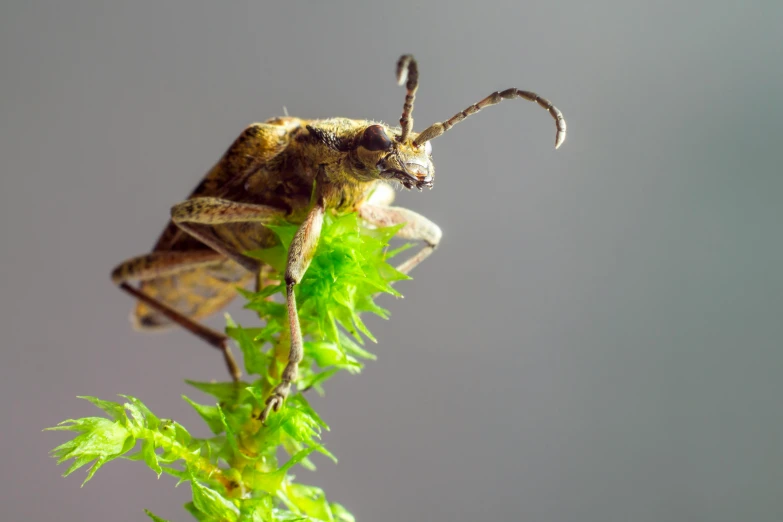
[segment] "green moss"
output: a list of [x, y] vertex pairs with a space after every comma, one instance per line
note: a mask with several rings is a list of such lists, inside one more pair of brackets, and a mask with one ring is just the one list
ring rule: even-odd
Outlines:
[[[379, 293], [399, 294], [390, 284], [408, 277], [395, 270], [387, 261], [400, 250], [390, 252], [387, 245], [399, 227], [376, 229], [365, 226], [354, 213], [339, 217], [326, 216], [316, 255], [296, 292], [299, 316], [306, 347], [297, 382], [298, 393], [289, 397], [280, 412], [272, 413], [264, 426], [257, 420], [267, 395], [276, 384], [287, 359], [289, 338], [286, 309], [281, 296], [285, 286], [277, 279], [258, 292], [241, 291], [247, 300], [246, 307], [257, 312], [264, 325], [245, 329], [227, 317], [227, 332], [243, 352], [245, 370], [252, 382], [188, 383], [217, 400], [212, 404], [200, 404], [184, 396], [202, 418], [215, 436], [204, 439], [192, 437], [186, 428], [171, 420], [160, 420], [139, 399], [125, 395], [122, 403], [85, 397], [109, 416], [67, 420], [50, 430], [70, 430], [79, 434], [51, 451], [59, 463], [71, 461], [65, 476], [90, 463], [86, 483], [105, 463], [118, 458], [143, 461], [157, 474], [167, 473], [191, 484], [193, 499], [184, 507], [199, 521], [289, 521], [298, 520], [353, 521], [352, 515], [341, 505], [328, 501], [321, 489], [295, 482], [289, 470], [296, 465], [315, 470], [309, 456], [315, 451], [335, 459], [320, 442], [321, 431], [329, 428], [311, 407], [302, 392], [312, 388], [322, 393], [324, 383], [342, 369], [356, 374], [363, 367], [361, 360], [375, 357], [363, 348], [364, 337], [375, 341], [359, 314], [369, 311], [387, 319], [388, 311], [376, 305], [373, 298]], [[298, 226], [289, 224], [272, 227], [282, 243], [276, 248], [249, 253], [283, 273], [287, 250]], [[290, 458], [278, 463], [278, 448], [283, 447]], [[147, 511], [152, 520], [165, 520]]]

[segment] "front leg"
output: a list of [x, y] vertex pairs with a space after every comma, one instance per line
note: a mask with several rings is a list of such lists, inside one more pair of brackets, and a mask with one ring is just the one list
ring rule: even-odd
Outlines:
[[438, 245], [442, 236], [439, 226], [420, 214], [401, 207], [388, 207], [365, 204], [360, 207], [359, 212], [360, 217], [373, 224], [382, 227], [386, 227], [406, 223], [397, 233], [397, 237], [424, 241], [425, 245], [412, 257], [401, 264], [396, 269], [406, 274], [430, 255]]
[[[215, 198], [205, 197], [188, 200], [172, 208], [172, 219], [179, 227], [215, 250], [235, 261], [249, 270], [257, 273], [261, 267], [256, 260], [245, 255], [210, 233], [209, 226], [233, 223], [255, 223], [263, 225], [277, 222], [284, 215], [281, 210], [268, 206], [234, 202]], [[265, 421], [271, 411], [278, 411], [285, 399], [289, 395], [292, 384], [296, 379], [298, 371], [298, 365], [303, 356], [303, 346], [302, 335], [297, 312], [294, 288], [301, 280], [310, 264], [317, 246], [324, 218], [325, 207], [323, 198], [319, 198], [316, 204], [310, 211], [295, 235], [289, 250], [285, 276], [287, 304], [291, 336], [291, 345], [287, 364], [281, 376], [281, 381], [272, 391], [266, 402], [266, 406], [261, 415], [260, 420]]]
[[298, 373], [298, 366], [303, 357], [303, 345], [302, 334], [297, 311], [294, 289], [296, 284], [300, 283], [315, 253], [322, 227], [325, 211], [323, 199], [320, 199], [310, 211], [295, 235], [289, 249], [285, 277], [287, 306], [289, 321], [291, 342], [287, 364], [281, 375], [281, 381], [272, 391], [266, 401], [266, 405], [260, 417], [261, 422], [265, 421], [271, 411], [277, 412], [289, 394], [292, 384], [296, 380]]

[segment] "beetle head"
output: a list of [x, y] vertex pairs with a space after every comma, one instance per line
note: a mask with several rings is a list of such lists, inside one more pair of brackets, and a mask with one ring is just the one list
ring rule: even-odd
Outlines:
[[375, 171], [376, 175], [382, 179], [395, 181], [409, 189], [414, 187], [420, 190], [425, 187], [431, 188], [434, 180], [434, 166], [432, 160], [432, 145], [428, 142], [416, 147], [410, 139], [403, 142], [393, 139], [394, 131], [384, 125], [378, 124], [371, 124], [364, 129], [358, 137], [355, 152], [357, 160], [368, 170]]
[[397, 182], [409, 189], [415, 187], [420, 190], [425, 187], [431, 188], [434, 180], [434, 170], [431, 141], [442, 135], [458, 123], [487, 106], [494, 105], [506, 99], [521, 98], [535, 103], [549, 112], [556, 124], [555, 149], [562, 145], [566, 135], [566, 123], [561, 112], [547, 100], [532, 92], [513, 88], [495, 92], [443, 122], [436, 122], [419, 133], [413, 132], [413, 119], [412, 115], [418, 83], [418, 68], [416, 60], [410, 55], [402, 55], [397, 64], [397, 80], [399, 85], [405, 85], [406, 94], [399, 128], [391, 128], [385, 125], [372, 122], [333, 122], [329, 124], [347, 132], [335, 132], [324, 128], [307, 126], [311, 135], [330, 149], [341, 154], [347, 153], [349, 160], [341, 165], [347, 174], [360, 181], [383, 179]]

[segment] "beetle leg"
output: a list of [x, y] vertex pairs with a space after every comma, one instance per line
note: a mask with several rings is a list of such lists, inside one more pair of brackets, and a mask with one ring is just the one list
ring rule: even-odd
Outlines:
[[[281, 375], [281, 382], [272, 390], [260, 418], [261, 422], [265, 421], [271, 411], [278, 411], [285, 399], [289, 395], [292, 384], [297, 379], [298, 365], [303, 356], [303, 346], [302, 335], [297, 312], [294, 288], [302, 279], [314, 255], [322, 227], [325, 210], [323, 199], [319, 198], [297, 231], [289, 248], [285, 277], [287, 306], [291, 336], [291, 342], [287, 364]], [[179, 227], [217, 251], [256, 273], [260, 270], [260, 262], [244, 255], [208, 231], [208, 226], [230, 223], [251, 223], [267, 224], [275, 222], [284, 215], [283, 211], [269, 206], [233, 202], [216, 198], [205, 197], [188, 200], [172, 208], [172, 219]], [[205, 226], [194, 228], [193, 224]]]
[[292, 383], [296, 380], [298, 372], [298, 366], [303, 356], [303, 346], [302, 335], [297, 312], [294, 288], [301, 280], [307, 270], [316, 250], [323, 222], [325, 210], [323, 200], [319, 200], [310, 211], [296, 233], [289, 248], [285, 277], [286, 285], [286, 295], [291, 337], [291, 342], [287, 364], [281, 375], [281, 381], [271, 392], [266, 401], [266, 405], [260, 417], [261, 422], [265, 421], [271, 411], [278, 411], [285, 399], [289, 395]]
[[[220, 197], [244, 185], [250, 175], [284, 151], [288, 145], [291, 133], [298, 125], [296, 121], [280, 122], [270, 123], [255, 123], [250, 125], [237, 137], [218, 162], [207, 174], [188, 197], [188, 199], [207, 196]], [[183, 234], [176, 226], [167, 226], [155, 246], [153, 250], [170, 250], [181, 238]]]
[[253, 273], [260, 274], [264, 263], [247, 256], [232, 247], [210, 232], [209, 226], [231, 223], [250, 223], [269, 224], [277, 221], [285, 215], [284, 211], [270, 206], [240, 203], [209, 197], [190, 199], [174, 206], [171, 211], [172, 221], [180, 228], [214, 250], [218, 255], [228, 257]]
[[[255, 291], [259, 292], [263, 289], [271, 284], [276, 281], [273, 276], [274, 270], [271, 266], [264, 264], [259, 271], [255, 281]], [[270, 295], [270, 296], [265, 299], [269, 300], [273, 300], [274, 296]]]
[[381, 227], [386, 227], [406, 223], [397, 233], [397, 237], [423, 241], [425, 244], [415, 255], [398, 266], [397, 270], [406, 274], [430, 255], [439, 244], [442, 234], [440, 227], [425, 217], [413, 211], [400, 207], [389, 207], [364, 204], [359, 209], [359, 216], [371, 223]]
[[225, 258], [219, 253], [210, 251], [176, 251], [168, 252], [164, 251], [152, 253], [127, 260], [115, 268], [111, 275], [112, 281], [125, 291], [140, 301], [164, 315], [169, 319], [223, 352], [224, 358], [229, 371], [235, 381], [240, 381], [241, 373], [228, 345], [228, 338], [223, 334], [209, 328], [187, 317], [181, 313], [127, 283], [134, 281], [149, 281], [160, 277], [172, 275], [221, 261]]
[[270, 224], [275, 223], [285, 216], [285, 211], [271, 206], [235, 202], [211, 197], [189, 199], [176, 205], [171, 210], [172, 221], [180, 228], [214, 250], [235, 261], [252, 273], [258, 273], [262, 266], [261, 262], [245, 255], [215, 236], [208, 228], [212, 225], [219, 225], [233, 223], [249, 223]]

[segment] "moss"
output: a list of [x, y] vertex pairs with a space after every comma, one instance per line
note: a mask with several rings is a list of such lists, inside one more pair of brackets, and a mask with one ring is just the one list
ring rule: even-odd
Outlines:
[[[268, 393], [276, 385], [287, 358], [289, 338], [286, 307], [281, 297], [285, 286], [275, 276], [258, 292], [240, 291], [248, 301], [246, 307], [257, 312], [264, 325], [244, 328], [227, 317], [227, 334], [237, 343], [243, 354], [245, 370], [251, 382], [188, 383], [216, 400], [211, 404], [200, 404], [186, 397], [215, 436], [203, 439], [192, 437], [186, 428], [171, 420], [160, 420], [138, 398], [127, 396], [119, 403], [85, 396], [108, 416], [67, 420], [50, 430], [70, 430], [79, 434], [51, 451], [58, 463], [72, 461], [65, 476], [90, 463], [86, 484], [105, 463], [121, 457], [145, 462], [156, 474], [167, 473], [190, 483], [193, 497], [185, 507], [197, 520], [214, 521], [262, 520], [267, 521], [319, 520], [353, 521], [352, 515], [339, 504], [328, 502], [322, 489], [296, 482], [289, 471], [296, 465], [315, 470], [308, 456], [316, 451], [335, 459], [320, 442], [320, 433], [329, 427], [310, 406], [302, 392], [311, 389], [322, 391], [324, 383], [342, 369], [357, 374], [364, 364], [360, 361], [375, 357], [363, 348], [365, 338], [376, 341], [360, 317], [367, 311], [388, 319], [388, 311], [375, 304], [374, 299], [379, 292], [400, 296], [391, 284], [408, 277], [392, 268], [388, 260], [402, 249], [390, 252], [388, 244], [399, 227], [379, 229], [366, 226], [354, 213], [340, 217], [326, 216], [317, 251], [304, 278], [295, 290], [305, 349], [297, 383], [298, 393], [288, 398], [284, 406], [263, 424], [258, 419]], [[272, 228], [280, 239], [279, 247], [250, 253], [283, 274], [287, 250], [298, 226], [282, 223]], [[278, 461], [278, 449], [282, 447], [289, 456], [284, 463]], [[149, 512], [152, 520], [165, 520]]]

